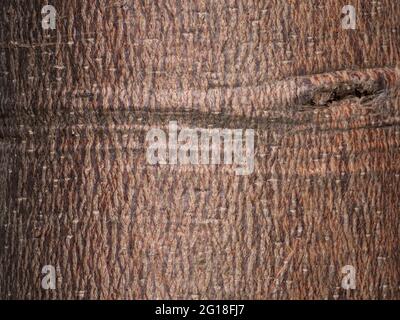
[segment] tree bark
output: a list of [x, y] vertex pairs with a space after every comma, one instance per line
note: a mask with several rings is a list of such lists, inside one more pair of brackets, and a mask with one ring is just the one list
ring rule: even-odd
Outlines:
[[[356, 30], [342, 30], [341, 9], [350, 2], [338, 0], [305, 1], [297, 0], [156, 1], [50, 0], [3, 1], [0, 11], [0, 239], [0, 299], [400, 299], [400, 199], [400, 123], [399, 110], [400, 2], [391, 0], [371, 1], [352, 0], [357, 14]], [[150, 128], [167, 128], [169, 121], [176, 121], [180, 127], [255, 129], [255, 171], [249, 176], [236, 176], [230, 166], [151, 166], [146, 160], [145, 137]], [[41, 8], [48, 3], [56, 8], [56, 30], [43, 30]], [[55, 266], [57, 288], [48, 291], [42, 287], [42, 267]], [[355, 267], [355, 290], [342, 288], [344, 266]]]

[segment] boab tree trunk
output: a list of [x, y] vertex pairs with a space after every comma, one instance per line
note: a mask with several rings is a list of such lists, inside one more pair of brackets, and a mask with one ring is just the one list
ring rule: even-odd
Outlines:
[[[112, 298], [258, 299], [399, 298], [400, 272], [399, 249], [400, 179], [399, 72], [396, 68], [400, 52], [400, 1], [351, 1], [356, 13], [356, 29], [343, 29], [341, 11], [348, 1], [239, 1], [92, 1], [86, 0], [20, 1], [3, 1], [0, 10], [0, 184], [0, 297], [17, 299]], [[229, 165], [174, 166], [148, 164], [144, 138], [151, 127], [166, 130], [170, 121], [176, 121], [179, 127], [255, 130], [255, 169], [251, 175], [237, 176]], [[55, 30], [47, 19], [51, 11], [41, 9], [49, 3], [56, 11]]]

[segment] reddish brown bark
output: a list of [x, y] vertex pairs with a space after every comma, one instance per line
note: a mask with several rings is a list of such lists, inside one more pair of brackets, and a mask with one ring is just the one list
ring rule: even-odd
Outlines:
[[[101, 1], [55, 0], [51, 3], [57, 10], [57, 30], [41, 30], [41, 9], [47, 1], [5, 1], [0, 10], [0, 240], [0, 298], [29, 299], [162, 299], [306, 299], [399, 298], [400, 279], [399, 238], [400, 141], [399, 106], [400, 1], [351, 1], [357, 10], [357, 30], [341, 30], [341, 9], [348, 1], [238, 1]], [[235, 176], [229, 166], [154, 167], [146, 163], [144, 137], [150, 128], [167, 126], [170, 120], [176, 120], [180, 126], [254, 129], [256, 133], [255, 172], [250, 176]], [[42, 266], [56, 266], [57, 289], [42, 290]], [[351, 265], [356, 268], [356, 290], [342, 290], [342, 266]]]

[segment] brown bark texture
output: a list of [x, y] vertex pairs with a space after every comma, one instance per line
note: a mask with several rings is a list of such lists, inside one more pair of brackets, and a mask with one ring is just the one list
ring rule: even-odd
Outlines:
[[[400, 199], [400, 88], [400, 1], [232, 0], [107, 1], [103, 0], [1, 0], [0, 15], [0, 299], [400, 299]], [[145, 136], [150, 128], [166, 128], [172, 119], [181, 127], [255, 129], [255, 170], [250, 176], [236, 176], [230, 165], [171, 166], [149, 164], [146, 159]], [[342, 30], [342, 7], [351, 3], [357, 10], [357, 30]], [[57, 8], [56, 29], [43, 30], [41, 8], [48, 3]], [[47, 291], [41, 286], [42, 268], [49, 264], [56, 268], [56, 289]], [[343, 266], [355, 266], [356, 289], [342, 288]]]

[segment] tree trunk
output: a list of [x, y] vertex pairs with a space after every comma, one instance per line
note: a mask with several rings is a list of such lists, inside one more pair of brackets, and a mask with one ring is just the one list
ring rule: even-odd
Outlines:
[[[56, 9], [56, 29], [43, 29], [41, 11], [47, 0], [9, 0], [0, 6], [0, 116], [0, 299], [236, 299], [400, 299], [400, 125], [399, 104], [400, 2], [391, 0], [256, 1], [252, 0], [200, 1], [162, 0], [158, 1], [52, 0], [50, 4]], [[166, 130], [170, 121], [176, 121], [179, 127], [255, 130], [255, 165], [253, 174], [239, 176], [230, 165], [150, 165], [146, 158], [146, 134], [152, 127]], [[350, 1], [356, 10], [356, 29], [343, 29], [341, 10]], [[54, 266], [55, 289], [50, 282]]]

